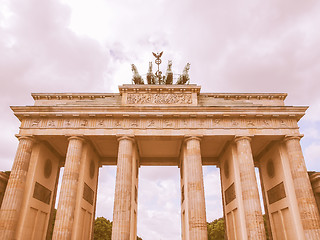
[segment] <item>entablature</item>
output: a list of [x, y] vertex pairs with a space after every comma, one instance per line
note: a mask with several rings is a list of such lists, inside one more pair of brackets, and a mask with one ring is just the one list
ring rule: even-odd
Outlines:
[[307, 107], [297, 106], [285, 106], [279, 107], [263, 106], [259, 107], [255, 106], [244, 106], [228, 107], [224, 106], [204, 107], [197, 106], [195, 107], [183, 107], [179, 106], [163, 107], [148, 107], [146, 106], [137, 108], [130, 106], [107, 107], [97, 106], [16, 106], [12, 106], [11, 108], [16, 116], [21, 120], [24, 118], [55, 117], [105, 117], [142, 118], [158, 117], [173, 118], [215, 118], [219, 117], [228, 118], [259, 118], [263, 117], [274, 118], [290, 118], [298, 120], [305, 114]]
[[119, 87], [119, 93], [32, 93], [32, 96], [35, 101], [35, 106], [63, 106], [67, 105], [84, 106], [97, 106], [95, 105], [104, 106], [154, 106], [152, 107], [161, 106], [246, 106], [284, 106], [284, 101], [287, 95], [284, 93], [200, 93], [201, 87], [194, 84], [186, 85], [132, 85], [126, 84]]

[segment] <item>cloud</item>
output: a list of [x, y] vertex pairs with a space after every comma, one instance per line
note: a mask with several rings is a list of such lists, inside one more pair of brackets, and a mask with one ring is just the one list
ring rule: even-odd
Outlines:
[[[49, 1], [33, 0], [28, 1], [4, 0], [0, 7], [0, 103], [2, 135], [0, 137], [0, 168], [4, 170], [10, 169], [17, 144], [14, 134], [18, 131], [19, 122], [12, 113], [8, 105], [29, 105], [33, 104], [30, 92], [117, 92], [117, 85], [131, 82], [131, 74], [130, 64], [135, 62], [141, 75], [147, 72], [148, 62], [154, 60], [151, 52], [164, 51], [162, 67], [164, 71], [168, 60], [173, 60], [173, 73], [180, 73], [187, 61], [191, 63], [190, 75], [191, 82], [202, 86], [202, 92], [287, 92], [289, 95], [286, 101], [287, 105], [311, 105], [306, 115], [300, 122], [301, 130], [305, 135], [302, 144], [308, 166], [312, 169], [318, 169], [316, 162], [319, 154], [318, 134], [320, 125], [320, 97], [318, 93], [320, 88], [320, 37], [318, 26], [320, 19], [320, 2], [315, 0], [298, 1], [278, 0], [259, 2], [250, 0], [240, 1], [210, 1], [206, 0], [194, 1], [145, 0], [131, 1], [126, 0], [112, 1], [94, 0], [90, 1], [78, 0]], [[163, 234], [163, 239], [180, 239], [180, 188], [178, 168], [141, 168], [139, 187], [139, 232], [146, 239]], [[204, 178], [208, 221], [221, 216], [222, 209], [219, 174], [216, 169], [204, 167]], [[115, 177], [115, 167], [104, 167], [100, 172], [97, 214], [112, 218]]]
[[99, 169], [98, 189], [97, 193], [98, 195], [97, 200], [96, 217], [98, 217], [102, 216], [110, 220], [114, 219], [113, 218], [113, 211], [114, 199], [115, 187], [116, 171], [116, 167], [114, 166], [103, 166], [103, 167]]
[[[180, 237], [180, 200], [180, 170], [176, 167], [140, 167], [139, 180], [138, 205], [138, 235], [144, 239], [154, 239], [155, 235], [159, 239], [176, 239]], [[158, 229], [160, 225], [162, 229]]]
[[[10, 98], [14, 102], [21, 102], [29, 92], [57, 91], [60, 92], [67, 91], [96, 90], [104, 84], [104, 77], [108, 62], [108, 53], [96, 40], [83, 36], [79, 37], [67, 27], [70, 13], [70, 9], [56, 1], [45, 1], [33, 0], [30, 2], [10, 1], [8, 5], [12, 15], [6, 21], [7, 27], [2, 27], [0, 31], [4, 38], [5, 45], [1, 45], [0, 68], [3, 69], [0, 73], [2, 84], [2, 97], [7, 99]], [[13, 99], [12, 92], [16, 93]]]
[[309, 146], [306, 147], [304, 154], [305, 152], [305, 160], [308, 167], [308, 170], [319, 171], [320, 171], [319, 165], [320, 155], [320, 141], [319, 141], [311, 143]]

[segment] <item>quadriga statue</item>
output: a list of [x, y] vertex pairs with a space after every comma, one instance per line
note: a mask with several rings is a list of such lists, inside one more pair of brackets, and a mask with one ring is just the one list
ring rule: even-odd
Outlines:
[[149, 67], [147, 75], [147, 83], [150, 84], [156, 84], [155, 77], [155, 76], [152, 69], [152, 62], [149, 62]]
[[138, 72], [137, 68], [134, 64], [130, 65], [132, 66], [133, 76], [132, 80], [134, 83], [135, 84], [144, 84], [144, 82], [141, 76]]
[[177, 82], [176, 83], [176, 84], [180, 84], [181, 85], [185, 84], [190, 81], [190, 78], [188, 72], [190, 68], [190, 63], [187, 63], [184, 69], [182, 74], [180, 76]]
[[170, 85], [173, 83], [173, 77], [172, 66], [172, 62], [170, 59], [168, 62], [167, 72], [166, 73], [165, 84]]

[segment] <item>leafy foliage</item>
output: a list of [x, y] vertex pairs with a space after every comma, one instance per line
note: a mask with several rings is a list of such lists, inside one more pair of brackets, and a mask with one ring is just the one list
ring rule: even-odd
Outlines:
[[[209, 223], [207, 223], [208, 233], [208, 240], [224, 240], [225, 238], [225, 227], [224, 218], [218, 218], [220, 219], [215, 219], [215, 220]], [[266, 233], [266, 239], [268, 240], [270, 239], [267, 224], [267, 216], [264, 214], [263, 216]]]
[[266, 232], [266, 239], [269, 240], [270, 239], [269, 234], [268, 222], [268, 218], [266, 214], [264, 214], [263, 217], [265, 230]]
[[[103, 217], [97, 217], [94, 223], [94, 240], [111, 240], [112, 232], [112, 222]], [[137, 236], [137, 240], [142, 240], [142, 238], [138, 237]]]
[[94, 226], [94, 240], [111, 240], [112, 228], [112, 222], [103, 217], [99, 217], [95, 219]]
[[209, 223], [207, 223], [208, 233], [208, 240], [224, 240], [225, 235], [225, 231], [224, 218], [218, 218], [220, 219], [215, 219], [215, 220]]

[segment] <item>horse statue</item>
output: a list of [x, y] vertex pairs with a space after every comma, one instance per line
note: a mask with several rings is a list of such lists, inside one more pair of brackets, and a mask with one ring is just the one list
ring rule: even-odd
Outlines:
[[162, 71], [157, 71], [156, 74], [156, 84], [163, 85], [161, 84], [165, 84], [165, 76], [162, 76]]
[[184, 69], [182, 74], [180, 76], [177, 82], [175, 83], [181, 85], [188, 83], [187, 82], [189, 83], [190, 79], [188, 72], [190, 68], [190, 63], [187, 63]]
[[172, 64], [172, 60], [169, 60], [168, 63], [167, 71], [166, 73], [165, 84], [167, 85], [171, 85], [173, 83], [173, 79]]
[[144, 82], [141, 76], [138, 72], [137, 67], [133, 64], [131, 64], [132, 68], [133, 76], [132, 80], [134, 84], [144, 84]]
[[149, 67], [147, 75], [147, 80], [148, 84], [154, 84], [152, 85], [156, 84], [155, 79], [155, 75], [153, 74], [152, 67], [152, 62], [149, 62]]

